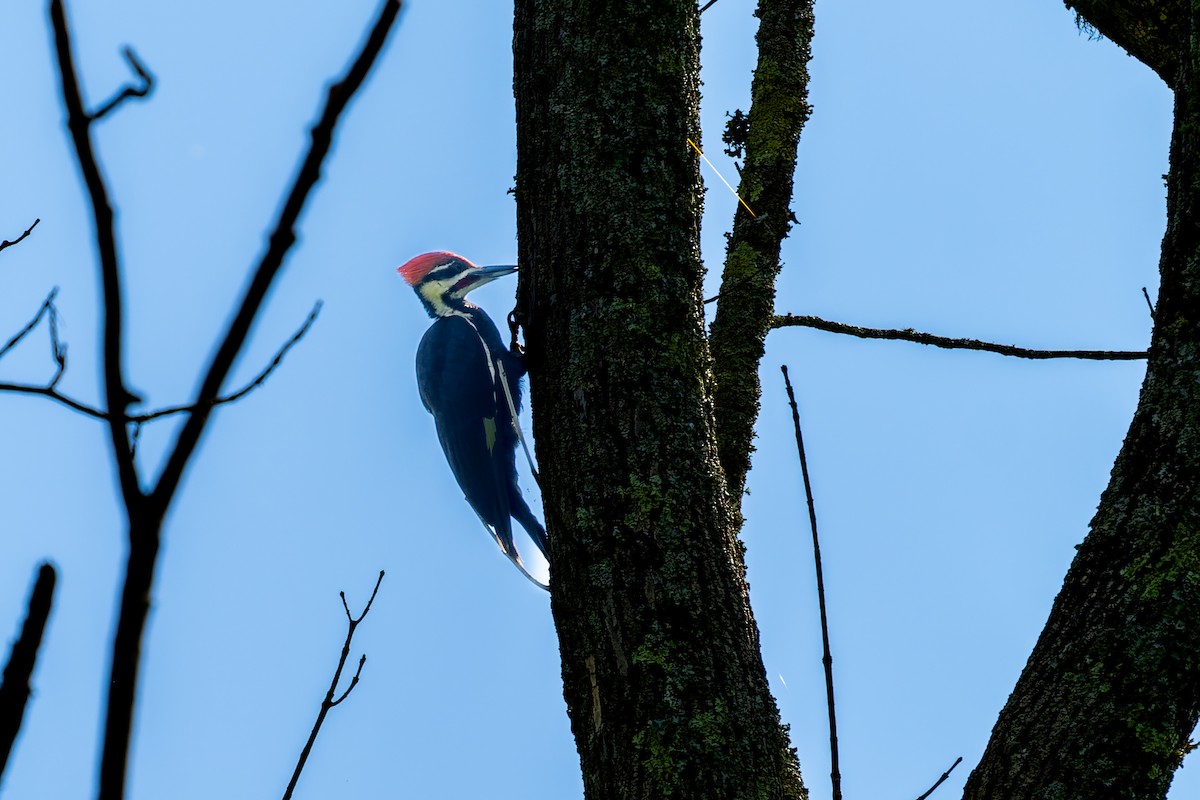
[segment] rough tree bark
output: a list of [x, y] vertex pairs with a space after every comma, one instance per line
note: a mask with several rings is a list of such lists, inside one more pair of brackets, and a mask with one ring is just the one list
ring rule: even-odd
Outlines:
[[1074, 4], [1100, 32], [1117, 42], [1138, 42], [1130, 51], [1160, 72], [1175, 62], [1176, 73], [1163, 75], [1177, 95], [1168, 184], [1168, 222], [1160, 260], [1161, 285], [1146, 375], [1136, 413], [1087, 536], [1080, 546], [1046, 626], [994, 730], [988, 749], [966, 785], [966, 798], [1164, 798], [1200, 713], [1200, 318], [1200, 3], [1127, 2]]
[[525, 326], [538, 456], [551, 539], [553, 611], [560, 638], [565, 695], [588, 798], [799, 798], [807, 796], [763, 671], [756, 625], [750, 611], [736, 523], [717, 456], [709, 353], [704, 330], [698, 233], [702, 205], [697, 158], [686, 140], [698, 141], [699, 23], [695, 0], [595, 3], [584, 0], [517, 0], [514, 39], [518, 134], [517, 184], [521, 320]]
[[1186, 0], [1065, 0], [1065, 5], [1076, 12], [1078, 19], [1113, 41], [1155, 71], [1169, 87], [1175, 88], [1182, 52], [1189, 35], [1187, 26], [1188, 4]]
[[725, 473], [733, 509], [739, 513], [753, 447], [752, 440], [760, 406], [759, 365], [763, 356], [765, 339], [774, 319], [775, 280], [778, 274], [781, 243], [790, 230], [793, 217], [790, 209], [799, 137], [810, 110], [807, 101], [808, 78], [807, 69], [814, 23], [812, 1], [766, 0], [759, 5], [758, 61], [751, 89], [752, 104], [748, 116], [734, 115], [724, 137], [732, 152], [745, 154], [738, 194], [750, 207], [738, 206], [728, 244], [718, 305], [710, 337], [716, 383], [714, 400], [720, 460]]

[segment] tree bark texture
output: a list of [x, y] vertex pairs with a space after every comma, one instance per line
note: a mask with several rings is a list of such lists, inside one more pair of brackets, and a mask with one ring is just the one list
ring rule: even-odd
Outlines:
[[1080, 19], [1154, 70], [1170, 88], [1176, 88], [1181, 56], [1188, 38], [1188, 0], [1065, 0], [1066, 7], [1075, 11]]
[[774, 314], [775, 280], [778, 274], [781, 243], [791, 229], [793, 183], [800, 133], [810, 111], [807, 101], [808, 76], [807, 69], [813, 32], [812, 0], [761, 0], [759, 6], [758, 59], [751, 90], [752, 103], [743, 132], [740, 113], [733, 118], [724, 139], [736, 150], [745, 151], [739, 194], [749, 207], [738, 206], [728, 244], [718, 304], [710, 339], [716, 382], [714, 399], [720, 459], [726, 478], [733, 510], [739, 513], [753, 446], [752, 439], [760, 405], [759, 367]]
[[699, 141], [699, 22], [695, 0], [595, 3], [584, 0], [517, 0], [514, 43], [518, 133], [517, 201], [520, 264], [519, 318], [525, 327], [537, 449], [550, 538], [552, 607], [560, 639], [565, 699], [581, 762], [586, 797], [709, 800], [806, 797], [795, 759], [766, 680], [747, 594], [741, 550], [717, 455], [711, 398], [712, 382], [704, 328], [698, 234], [702, 201], [697, 158], [686, 140]]
[[1168, 219], [1160, 263], [1161, 283], [1148, 364], [1137, 410], [1085, 542], [1080, 546], [1044, 630], [996, 726], [983, 759], [968, 781], [964, 796], [970, 800], [1040, 798], [1164, 798], [1200, 712], [1200, 81], [1200, 2], [1192, 2], [1187, 22], [1188, 45], [1175, 80], [1176, 101], [1168, 186]]

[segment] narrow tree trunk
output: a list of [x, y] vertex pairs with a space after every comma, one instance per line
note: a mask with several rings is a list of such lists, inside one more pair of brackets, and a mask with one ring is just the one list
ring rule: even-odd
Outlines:
[[698, 239], [701, 201], [697, 159], [686, 139], [697, 140], [699, 22], [695, 0], [595, 3], [584, 0], [517, 0], [514, 50], [518, 127], [518, 227], [522, 273], [520, 303], [528, 348], [534, 423], [551, 542], [553, 612], [559, 632], [565, 695], [588, 798], [706, 799], [806, 797], [761, 664], [757, 629], [748, 603], [741, 552], [716, 453], [709, 364], [703, 321]]
[[746, 155], [738, 193], [745, 205], [738, 205], [728, 243], [719, 299], [710, 339], [716, 382], [714, 398], [720, 461], [726, 477], [732, 509], [739, 514], [752, 451], [752, 440], [760, 406], [759, 369], [766, 337], [774, 317], [775, 281], [780, 269], [780, 249], [792, 225], [791, 204], [799, 138], [810, 111], [807, 101], [808, 77], [807, 67], [814, 26], [812, 0], [759, 0], [758, 60], [751, 89], [751, 106], [748, 116], [732, 119], [724, 140]]
[[136, 703], [142, 641], [151, 606], [151, 594], [161, 538], [162, 516], [144, 512], [148, 504], [143, 501], [130, 511], [129, 547], [125, 577], [112, 650], [103, 743], [97, 791], [97, 800], [121, 800], [125, 795]]
[[1161, 256], [1161, 286], [1146, 376], [1137, 410], [1086, 540], [1080, 547], [1043, 632], [997, 724], [983, 759], [968, 781], [964, 795], [971, 800], [1041, 798], [1164, 798], [1200, 712], [1200, 81], [1200, 3], [1193, 3], [1186, 47], [1179, 67], [1168, 193], [1168, 225]]

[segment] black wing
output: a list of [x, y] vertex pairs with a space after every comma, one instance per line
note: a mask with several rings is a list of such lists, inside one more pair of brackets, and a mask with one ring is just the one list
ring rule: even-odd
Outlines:
[[434, 417], [440, 441], [448, 462], [467, 500], [484, 522], [491, 526], [507, 551], [513, 553], [509, 482], [515, 483], [515, 441], [506, 402], [498, 383], [493, 359], [500, 356], [486, 347], [476, 327], [464, 317], [452, 316], [438, 319], [424, 335], [417, 351], [417, 380], [423, 403]]

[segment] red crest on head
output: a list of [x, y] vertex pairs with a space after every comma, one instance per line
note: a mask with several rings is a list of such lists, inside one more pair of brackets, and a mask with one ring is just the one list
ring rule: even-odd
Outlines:
[[475, 266], [469, 260], [448, 251], [433, 251], [413, 258], [396, 270], [410, 286], [417, 286], [428, 274], [433, 269], [452, 260], [459, 260], [470, 266]]

